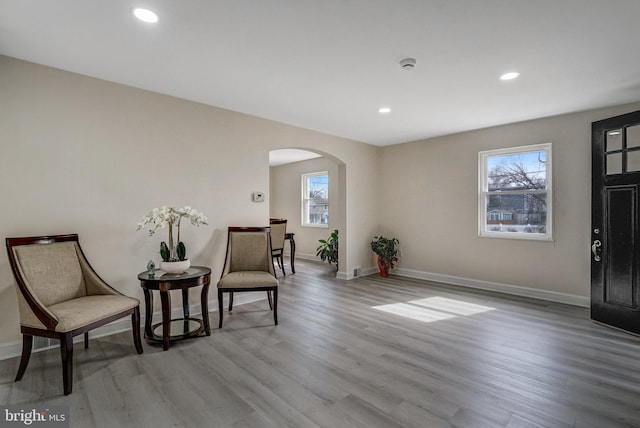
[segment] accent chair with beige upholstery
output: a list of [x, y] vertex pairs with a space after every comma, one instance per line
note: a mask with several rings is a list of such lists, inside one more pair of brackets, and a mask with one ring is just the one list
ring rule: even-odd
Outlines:
[[278, 325], [277, 314], [278, 287], [279, 282], [276, 278], [273, 263], [270, 232], [270, 227], [229, 227], [228, 232], [227, 249], [224, 267], [219, 281], [217, 285], [218, 291], [219, 315], [219, 329], [223, 325], [223, 292], [229, 292], [229, 313], [233, 307], [233, 292], [266, 291], [270, 307], [273, 312], [274, 322]]
[[65, 235], [17, 238], [6, 238], [6, 245], [10, 263], [16, 280], [23, 345], [21, 361], [15, 381], [21, 380], [26, 370], [30, 357], [34, 335], [60, 340], [60, 348], [62, 360], [64, 395], [72, 393], [73, 337], [84, 333], [84, 346], [88, 349], [88, 331], [131, 314], [134, 344], [139, 355], [143, 352], [140, 335], [139, 300], [122, 294], [105, 283], [90, 266], [80, 247], [77, 234]]
[[270, 219], [271, 236], [272, 252], [272, 256], [276, 261], [278, 265], [281, 268], [283, 275], [287, 275], [284, 268], [284, 261], [283, 256], [286, 232], [287, 223], [287, 219]]

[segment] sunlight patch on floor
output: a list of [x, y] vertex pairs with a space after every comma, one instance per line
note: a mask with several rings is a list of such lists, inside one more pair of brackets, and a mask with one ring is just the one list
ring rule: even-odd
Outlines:
[[496, 309], [494, 308], [457, 300], [437, 296], [434, 297], [410, 301], [408, 303], [456, 314], [461, 315], [472, 315], [489, 311]]
[[424, 322], [431, 322], [454, 318], [460, 315], [465, 316], [473, 315], [493, 310], [494, 308], [437, 296], [434, 297], [410, 301], [406, 303], [396, 303], [371, 307], [374, 309], [416, 320]]
[[455, 317], [457, 315], [449, 314], [415, 306], [405, 303], [396, 303], [394, 304], [390, 304], [372, 307], [375, 309], [424, 322], [432, 322]]

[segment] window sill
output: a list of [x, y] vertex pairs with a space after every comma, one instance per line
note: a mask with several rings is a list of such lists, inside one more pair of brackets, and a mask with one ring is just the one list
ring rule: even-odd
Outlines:
[[537, 234], [532, 233], [510, 232], [480, 232], [478, 236], [481, 238], [487, 238], [510, 239], [516, 239], [530, 241], [536, 241], [553, 242], [553, 237], [549, 235]]
[[329, 225], [327, 224], [302, 224], [302, 227], [315, 228], [321, 228], [326, 229], [324, 228], [329, 228]]

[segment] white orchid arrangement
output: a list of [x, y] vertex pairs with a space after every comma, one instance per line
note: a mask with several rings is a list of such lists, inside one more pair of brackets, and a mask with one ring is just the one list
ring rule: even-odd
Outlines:
[[[180, 239], [180, 226], [183, 218], [188, 218], [193, 226], [199, 226], [207, 223], [207, 217], [190, 206], [186, 206], [182, 208], [178, 208], [163, 206], [162, 207], [153, 209], [137, 223], [137, 230], [141, 230], [148, 225], [152, 226], [148, 232], [149, 236], [153, 236], [157, 229], [169, 227], [169, 244], [163, 241], [160, 246], [160, 254], [164, 262], [186, 260], [186, 248], [184, 244]], [[174, 241], [173, 230], [174, 225], [177, 227], [177, 239]], [[174, 246], [175, 241], [177, 244]]]

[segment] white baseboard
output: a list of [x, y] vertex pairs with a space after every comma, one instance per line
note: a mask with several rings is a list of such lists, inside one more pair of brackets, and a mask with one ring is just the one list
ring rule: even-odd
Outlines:
[[350, 280], [354, 278], [354, 277], [353, 273], [342, 272], [338, 271], [337, 273], [336, 271], [336, 278], [339, 279], [346, 280]]
[[[131, 331], [131, 317], [126, 317], [90, 331], [90, 339], [102, 337], [126, 331]], [[22, 341], [17, 341], [0, 344], [0, 360], [10, 359], [21, 355], [22, 345]], [[266, 300], [266, 294], [260, 293], [235, 293], [234, 298], [234, 306], [245, 304], [261, 300]], [[59, 340], [53, 339], [34, 337], [33, 353], [55, 348], [59, 348]], [[190, 316], [197, 316], [201, 314], [201, 308], [200, 304], [190, 305]], [[172, 319], [183, 318], [182, 308], [172, 308]], [[209, 312], [218, 312], [218, 300], [209, 301]], [[145, 318], [144, 313], [144, 302], [141, 305], [141, 328], [144, 329]], [[152, 318], [158, 322], [161, 320], [161, 312], [155, 312]], [[83, 335], [79, 335], [74, 338], [74, 343], [78, 343], [83, 341]]]
[[[549, 301], [573, 305], [586, 308], [590, 307], [590, 298], [588, 297], [525, 287], [515, 285], [492, 282], [441, 274], [407, 269], [399, 268], [393, 270], [393, 274], [406, 277], [426, 280], [448, 284], [492, 291]], [[318, 258], [313, 254], [296, 253], [296, 258], [317, 262], [319, 262]], [[336, 277], [343, 280], [351, 280], [356, 278], [352, 272], [337, 272]], [[374, 267], [362, 268], [359, 277], [370, 275], [378, 272], [378, 267]]]
[[549, 301], [567, 304], [582, 307], [590, 307], [590, 298], [576, 295], [544, 290], [530, 288], [513, 285], [473, 279], [440, 274], [400, 268], [393, 271], [397, 275], [411, 278], [427, 280], [447, 284], [467, 287], [498, 292]]
[[[295, 255], [296, 259], [301, 259], [310, 261], [321, 262], [321, 261], [315, 254], [311, 254], [303, 253], [296, 252]], [[290, 256], [290, 254], [289, 253], [285, 251], [285, 255]]]
[[[590, 307], [590, 298], [582, 296], [556, 292], [548, 290], [536, 289], [514, 285], [492, 282], [441, 274], [407, 269], [399, 268], [393, 270], [393, 274], [406, 277], [427, 280], [452, 285], [461, 286], [485, 290], [555, 302], [573, 305], [586, 308]], [[356, 278], [352, 272], [339, 272], [336, 273], [336, 278], [344, 280], [352, 280]], [[377, 267], [373, 266], [374, 267], [362, 268], [359, 277], [375, 274], [379, 271]], [[296, 258], [312, 261], [319, 263], [319, 259], [314, 255], [301, 253], [301, 254], [296, 253]]]
[[359, 276], [365, 276], [370, 275], [375, 273], [379, 273], [379, 269], [376, 267], [371, 267], [367, 268], [361, 268], [361, 272]]
[[[324, 264], [327, 262], [322, 262], [318, 257], [312, 254], [300, 253], [296, 253], [296, 259], [300, 259], [320, 264]], [[352, 271], [351, 273], [338, 271], [335, 278], [345, 280], [350, 280], [354, 278]], [[287, 254], [285, 251], [285, 255]]]

